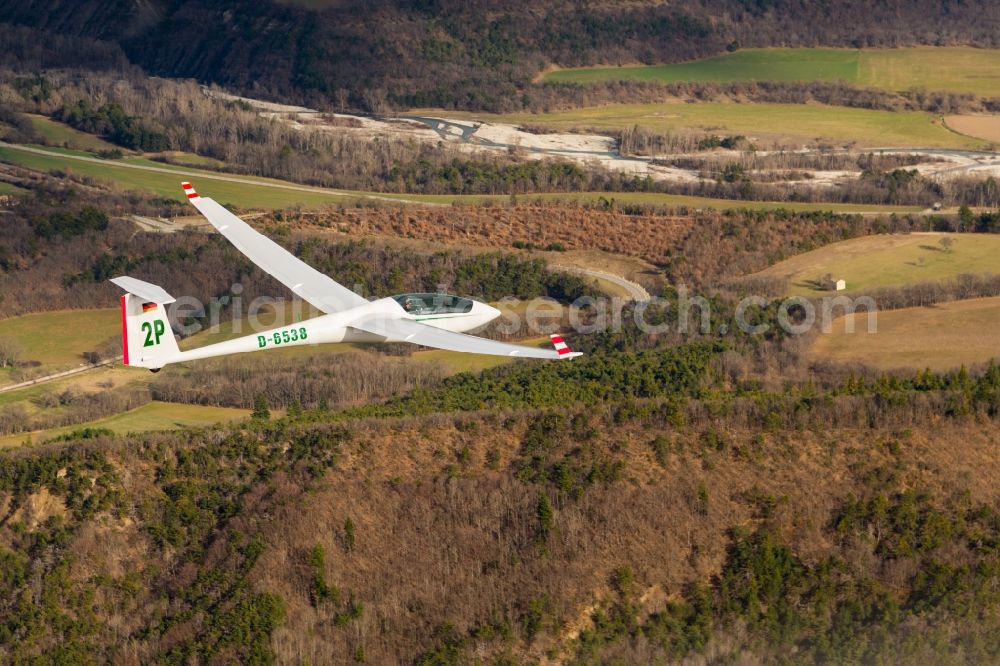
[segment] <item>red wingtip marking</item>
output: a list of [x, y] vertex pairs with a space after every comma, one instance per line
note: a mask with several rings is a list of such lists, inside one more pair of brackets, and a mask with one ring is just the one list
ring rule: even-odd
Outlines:
[[123, 363], [125, 365], [129, 365], [129, 355], [128, 346], [126, 300], [126, 295], [122, 295], [120, 301], [121, 312], [122, 330]]
[[197, 198], [199, 196], [193, 187], [191, 183], [187, 182], [182, 182], [181, 184], [183, 189], [185, 193], [189, 199]]

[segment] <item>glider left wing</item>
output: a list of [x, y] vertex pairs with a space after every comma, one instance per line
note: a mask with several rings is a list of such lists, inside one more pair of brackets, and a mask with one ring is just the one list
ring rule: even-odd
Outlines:
[[390, 319], [383, 316], [370, 316], [349, 324], [353, 328], [386, 338], [439, 349], [461, 352], [524, 358], [559, 359], [573, 358], [582, 355], [578, 352], [572, 352], [559, 336], [551, 336], [556, 349], [543, 349], [511, 344], [445, 330], [407, 319]]
[[309, 266], [276, 243], [260, 233], [212, 199], [199, 196], [190, 183], [184, 182], [182, 186], [188, 199], [209, 221], [219, 231], [241, 252], [260, 268], [286, 286], [295, 294], [325, 313], [339, 312], [368, 302], [363, 297], [341, 285], [328, 276]]

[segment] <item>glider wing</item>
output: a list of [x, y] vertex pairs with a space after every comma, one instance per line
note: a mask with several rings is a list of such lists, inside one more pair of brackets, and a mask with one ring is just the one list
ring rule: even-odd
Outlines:
[[564, 359], [580, 356], [580, 352], [572, 352], [559, 335], [550, 336], [556, 349], [543, 349], [511, 344], [449, 331], [406, 319], [390, 319], [380, 316], [365, 318], [351, 324], [353, 328], [386, 338], [391, 341], [401, 341], [433, 348], [462, 352], [523, 358]]
[[368, 302], [363, 297], [341, 285], [326, 275], [309, 266], [276, 243], [260, 233], [212, 199], [199, 196], [190, 183], [184, 182], [182, 186], [189, 200], [208, 220], [211, 224], [256, 265], [286, 286], [295, 294], [325, 313], [339, 312]]

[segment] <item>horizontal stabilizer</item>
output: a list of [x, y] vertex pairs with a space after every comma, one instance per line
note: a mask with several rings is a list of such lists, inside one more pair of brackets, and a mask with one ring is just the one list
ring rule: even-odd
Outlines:
[[127, 276], [121, 276], [109, 280], [124, 290], [141, 298], [147, 301], [159, 304], [166, 304], [173, 303], [176, 299], [166, 292], [162, 287]]

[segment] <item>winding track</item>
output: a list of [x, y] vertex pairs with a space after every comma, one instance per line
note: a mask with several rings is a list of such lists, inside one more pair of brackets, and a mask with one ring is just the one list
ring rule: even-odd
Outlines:
[[597, 279], [605, 280], [614, 284], [624, 289], [628, 295], [629, 300], [637, 302], [645, 302], [650, 301], [652, 297], [644, 287], [621, 276], [604, 272], [578, 267], [567, 266], [556, 264], [550, 264], [549, 268], [560, 271], [585, 275]]
[[110, 365], [122, 359], [122, 356], [118, 356], [95, 364], [87, 365], [36, 378], [16, 384], [0, 387], [0, 393], [4, 393], [46, 383], [92, 370], [98, 368]]

